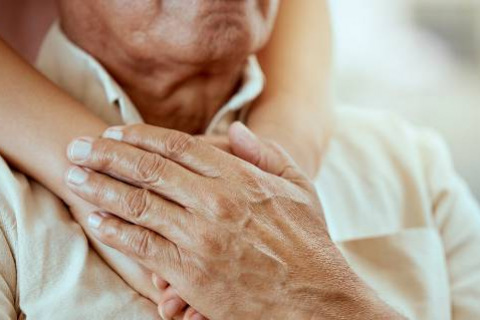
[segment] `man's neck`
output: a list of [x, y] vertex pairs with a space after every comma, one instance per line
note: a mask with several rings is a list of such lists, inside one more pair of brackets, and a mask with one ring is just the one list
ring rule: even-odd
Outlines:
[[218, 65], [200, 66], [169, 62], [162, 65], [142, 66], [136, 61], [126, 61], [122, 59], [114, 62], [102, 62], [136, 106], [146, 123], [178, 130], [192, 134], [200, 134], [204, 132], [217, 112], [232, 96], [238, 88], [245, 64], [229, 64], [223, 63]]
[[[178, 75], [163, 75], [159, 77], [131, 77], [129, 83], [121, 82], [122, 86], [139, 111], [146, 123], [178, 130], [192, 134], [200, 134], [204, 132], [217, 112], [231, 97], [238, 87], [241, 75], [242, 67], [223, 74], [216, 75], [199, 73], [190, 76], [177, 78]], [[143, 82], [145, 86], [138, 86]]]
[[[135, 105], [145, 121], [150, 124], [178, 130], [192, 134], [202, 134], [216, 113], [231, 97], [238, 87], [248, 56], [241, 60], [236, 56], [231, 56], [222, 60], [190, 61], [182, 61], [162, 51], [157, 52], [132, 50], [120, 39], [108, 37], [109, 33], [101, 24], [97, 26], [98, 30], [94, 33], [81, 33], [81, 28], [68, 28], [68, 24], [63, 26], [64, 32], [71, 40], [98, 60], [108, 71], [124, 90]], [[101, 50], [104, 44], [115, 47], [117, 50]]]

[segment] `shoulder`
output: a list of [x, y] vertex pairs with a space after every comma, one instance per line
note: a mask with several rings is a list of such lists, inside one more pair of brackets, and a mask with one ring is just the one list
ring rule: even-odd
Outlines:
[[426, 183], [427, 175], [433, 165], [448, 167], [453, 170], [453, 165], [448, 148], [442, 137], [433, 129], [416, 126], [394, 113], [375, 110], [366, 110], [344, 107], [336, 112], [336, 127], [326, 158], [326, 167], [344, 165], [344, 169], [366, 174], [366, 179], [377, 177], [381, 177], [391, 182], [395, 181], [404, 183], [409, 182], [422, 185]]
[[[343, 238], [370, 236], [374, 233], [389, 234], [407, 229], [428, 227], [433, 225], [432, 210], [434, 199], [432, 188], [432, 168], [449, 166], [453, 169], [447, 147], [442, 138], [434, 130], [417, 127], [398, 116], [389, 112], [365, 110], [345, 107], [336, 111], [336, 129], [330, 144], [321, 173], [316, 183], [326, 209], [330, 208], [344, 218], [336, 218]], [[350, 227], [346, 227], [346, 223], [340, 220], [351, 221]]]
[[442, 138], [434, 130], [417, 127], [392, 113], [345, 108], [337, 112], [337, 126], [319, 178], [316, 183], [323, 205], [330, 234], [354, 270], [389, 303], [410, 318], [428, 318], [437, 319], [446, 314], [465, 314], [470, 319], [479, 313], [475, 304], [467, 303], [477, 294], [480, 260], [476, 258], [480, 239], [480, 210], [469, 189], [456, 172], [448, 148]]
[[[389, 112], [377, 110], [367, 110], [345, 107], [338, 110], [336, 114], [337, 123], [336, 130], [333, 141], [333, 146], [343, 148], [350, 153], [358, 151], [358, 155], [363, 155], [370, 158], [368, 162], [375, 161], [369, 157], [374, 156], [382, 161], [388, 160], [389, 163], [392, 159], [412, 169], [420, 169], [418, 166], [422, 163], [429, 160], [429, 154], [434, 153], [439, 153], [444, 156], [446, 160], [450, 159], [448, 149], [442, 137], [433, 129], [416, 126], [396, 114]], [[361, 147], [360, 150], [353, 150], [346, 145]]]

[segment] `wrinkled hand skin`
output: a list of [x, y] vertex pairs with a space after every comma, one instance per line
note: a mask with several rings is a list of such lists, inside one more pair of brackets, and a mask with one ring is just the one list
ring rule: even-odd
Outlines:
[[[201, 140], [179, 132], [145, 125], [136, 125], [111, 129], [100, 139], [90, 139], [91, 149], [90, 154], [77, 157], [71, 146], [70, 159], [79, 167], [73, 167], [67, 176], [68, 186], [82, 198], [109, 213], [90, 217], [92, 231], [100, 241], [136, 259], [148, 269], [169, 282], [190, 305], [211, 319], [403, 319], [368, 288], [351, 269], [330, 238], [315, 189], [285, 152], [271, 142], [261, 145], [260, 156], [249, 163], [216, 148]], [[245, 135], [231, 146], [238, 150], [242, 143], [251, 147], [254, 143]]]

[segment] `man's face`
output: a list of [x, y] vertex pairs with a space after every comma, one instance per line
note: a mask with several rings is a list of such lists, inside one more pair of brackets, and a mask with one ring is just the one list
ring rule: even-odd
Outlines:
[[[159, 55], [180, 63], [195, 64], [203, 64], [210, 61], [233, 60], [257, 51], [267, 41], [272, 29], [280, 0], [120, 0], [63, 0], [62, 4], [63, 22], [68, 24], [69, 17], [80, 14], [93, 25], [92, 29], [107, 33], [107, 38], [116, 41], [108, 42], [118, 44], [129, 55], [145, 61], [156, 60]], [[104, 50], [114, 50], [105, 45]], [[78, 24], [80, 19], [72, 19]]]

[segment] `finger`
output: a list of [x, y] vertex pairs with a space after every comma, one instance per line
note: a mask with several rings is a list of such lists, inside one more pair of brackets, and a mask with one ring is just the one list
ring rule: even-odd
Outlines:
[[197, 136], [197, 138], [204, 142], [209, 144], [223, 151], [231, 154], [231, 150], [229, 140], [228, 142], [228, 137], [222, 136], [216, 136], [218, 135], [213, 136], [199, 135], [201, 136]]
[[160, 291], [164, 291], [169, 287], [169, 283], [154, 273], [152, 273], [152, 283], [154, 284], [155, 288], [159, 290]]
[[184, 316], [184, 319], [182, 320], [190, 320], [193, 315], [197, 313], [195, 309], [190, 306], [186, 309]]
[[258, 167], [264, 171], [274, 175], [279, 176], [292, 181], [296, 181], [305, 179], [301, 171], [287, 152], [275, 143], [262, 141], [244, 125], [240, 122], [236, 122], [229, 128], [229, 136], [232, 152], [236, 156]]
[[192, 222], [195, 217], [180, 206], [170, 201], [160, 197], [145, 189], [140, 189], [99, 173], [85, 170], [79, 167], [73, 167], [69, 169], [66, 179], [68, 187], [76, 194], [85, 200], [104, 210], [113, 214], [129, 222], [149, 229], [182, 246], [186, 246], [192, 243], [190, 236], [194, 232]]
[[170, 319], [178, 317], [184, 314], [184, 310], [185, 310], [188, 304], [180, 297], [175, 289], [170, 285], [167, 290], [162, 294], [162, 299], [158, 305], [158, 309], [160, 314], [163, 318]]
[[180, 252], [175, 244], [160, 236], [154, 232], [139, 226], [133, 225], [112, 216], [106, 215], [100, 215], [96, 213], [91, 213], [88, 219], [88, 225], [93, 234], [98, 240], [106, 245], [115, 249], [132, 258], [151, 271], [166, 279], [170, 279], [168, 275], [178, 275], [182, 266], [181, 262], [182, 258]]
[[182, 313], [184, 308], [187, 306], [187, 303], [180, 298], [179, 297], [175, 297], [159, 305], [158, 309], [160, 314], [162, 318], [166, 320], [168, 319], [172, 319], [176, 316]]
[[207, 319], [193, 308], [192, 307], [188, 307], [185, 313], [184, 318], [183, 320], [207, 320]]
[[208, 177], [217, 177], [221, 174], [221, 169], [225, 153], [193, 136], [181, 132], [148, 125], [131, 125], [133, 126], [114, 127], [109, 129], [104, 133], [104, 137], [128, 143], [144, 150], [159, 154], [164, 157], [173, 161], [193, 171]]
[[[155, 287], [162, 292], [162, 297], [158, 304], [159, 314], [164, 317], [169, 317], [175, 319], [184, 319], [184, 311], [187, 304], [168, 283], [165, 280], [153, 273], [152, 276], [152, 281]], [[166, 308], [162, 310], [162, 308], [165, 308], [164, 304], [170, 304]], [[172, 300], [177, 300], [179, 299], [182, 301], [178, 302], [179, 301], [169, 302]]]
[[208, 184], [205, 182], [205, 178], [157, 154], [154, 154], [137, 148], [131, 145], [108, 139], [97, 139], [81, 138], [72, 142], [68, 149], [69, 159], [74, 163], [91, 169], [97, 171], [102, 172], [139, 187], [151, 190], [186, 207], [195, 206], [198, 202], [198, 198], [191, 195], [200, 195]]
[[[159, 301], [159, 305], [161, 305], [173, 299], [182, 299], [178, 294], [176, 290], [171, 286], [168, 286], [168, 287], [162, 294], [161, 300]], [[185, 305], [186, 307], [186, 304]]]

